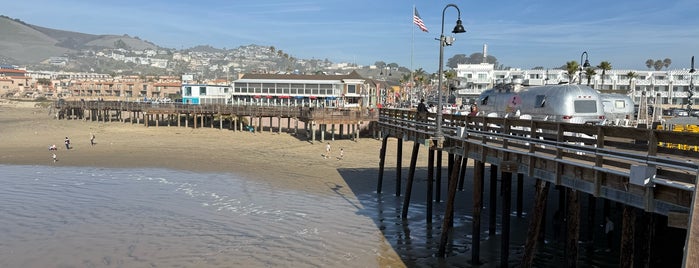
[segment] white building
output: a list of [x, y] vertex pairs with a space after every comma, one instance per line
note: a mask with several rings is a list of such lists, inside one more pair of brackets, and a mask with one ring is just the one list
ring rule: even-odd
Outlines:
[[[608, 70], [602, 78], [601, 70], [596, 70], [597, 74], [590, 78], [589, 86], [604, 92], [616, 92], [632, 96], [636, 103], [640, 102], [642, 94], [648, 97], [650, 102], [663, 104], [665, 108], [686, 106], [688, 102], [690, 83], [699, 78], [699, 73], [690, 74], [688, 69], [680, 70], [664, 70], [660, 71], [640, 70]], [[457, 74], [457, 96], [468, 99], [475, 99], [484, 90], [501, 83], [517, 83], [526, 86], [533, 86], [551, 84], [569, 83], [569, 78], [566, 70], [556, 69], [547, 69], [525, 70], [518, 69], [502, 70], [495, 70], [493, 64], [482, 63], [484, 64], [460, 64], [454, 69]], [[588, 78], [583, 72], [582, 77], [579, 72], [571, 80], [570, 82], [587, 84]], [[627, 75], [632, 72], [637, 76], [632, 79]], [[695, 104], [699, 94], [695, 94], [693, 98]], [[655, 97], [659, 97], [657, 103]]]

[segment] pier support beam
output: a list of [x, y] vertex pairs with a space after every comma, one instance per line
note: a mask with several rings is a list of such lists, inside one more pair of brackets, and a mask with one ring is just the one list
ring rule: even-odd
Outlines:
[[[379, 172], [378, 177], [377, 194], [381, 194], [382, 190], [382, 185], [384, 172], [385, 160], [386, 150], [388, 135], [387, 135], [383, 137], [380, 152]], [[398, 180], [397, 183], [398, 185]]]
[[546, 215], [545, 210], [550, 183], [539, 179], [537, 179], [536, 185], [534, 205], [531, 215], [524, 250], [522, 261], [520, 267], [533, 267], [533, 262], [542, 229], [542, 223]]
[[[457, 190], [458, 183], [459, 167], [454, 167], [452, 171], [449, 175], [448, 184], [448, 195], [446, 203], [445, 213], [444, 218], [442, 224], [440, 241], [438, 253], [438, 257], [442, 258], [446, 258], [446, 246], [449, 239], [449, 235], [453, 229], [453, 225], [454, 207], [455, 197]], [[456, 160], [455, 163], [461, 163], [461, 156], [456, 156]]]
[[398, 137], [397, 142], [397, 147], [396, 168], [396, 177], [395, 190], [396, 196], [400, 196], [401, 185], [402, 177], [402, 159], [403, 143], [403, 139]]
[[407, 220], [408, 209], [410, 201], [411, 196], [412, 186], [414, 179], [415, 168], [419, 151], [420, 143], [414, 142], [411, 158], [410, 169], [408, 178], [406, 186], [404, 199], [402, 211], [402, 219]]
[[[473, 181], [473, 211], [472, 234], [472, 246], [471, 253], [472, 251], [471, 265], [480, 265], [480, 257], [481, 221], [481, 215], [483, 206], [484, 170], [485, 167], [484, 162], [474, 160]], [[525, 267], [532, 267], [530, 266], [522, 266]]]

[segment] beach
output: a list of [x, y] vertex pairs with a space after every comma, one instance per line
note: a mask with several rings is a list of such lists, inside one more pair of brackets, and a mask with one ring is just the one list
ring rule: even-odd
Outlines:
[[[330, 245], [342, 247], [356, 247], [355, 251], [378, 256], [369, 258], [356, 255], [361, 261], [354, 263], [359, 267], [405, 267], [406, 257], [393, 250], [391, 237], [384, 237], [383, 232], [399, 227], [392, 212], [385, 212], [387, 230], [383, 230], [374, 211], [382, 211], [382, 203], [370, 202], [375, 196], [381, 140], [363, 137], [356, 141], [347, 139], [310, 143], [303, 134], [262, 132], [254, 133], [212, 128], [156, 127], [130, 123], [56, 119], [49, 115], [49, 109], [35, 103], [0, 100], [0, 165], [39, 166], [42, 173], [46, 172], [43, 167], [65, 167], [100, 174], [95, 168], [113, 168], [138, 171], [145, 169], [146, 176], [152, 177], [150, 169], [180, 170], [211, 177], [213, 185], [223, 184], [216, 174], [232, 174], [265, 186], [265, 191], [253, 193], [263, 198], [270, 191], [291, 191], [324, 199], [340, 200], [340, 205], [325, 203], [328, 207], [312, 212], [332, 218], [318, 223], [334, 227], [327, 228], [354, 230], [349, 238], [342, 238], [344, 231], [332, 235], [326, 243], [339, 239]], [[389, 139], [383, 190], [386, 194], [393, 192], [396, 160], [396, 139]], [[408, 167], [412, 142], [403, 145], [403, 166]], [[52, 250], [44, 253], [65, 259], [69, 264], [71, 254]], [[12, 259], [8, 263], [21, 263], [23, 256], [37, 254], [33, 249]], [[302, 197], [288, 196], [271, 206], [278, 206]], [[431, 262], [430, 250], [428, 250], [417, 259]], [[176, 210], [176, 204], [163, 205], [157, 209]], [[351, 208], [325, 212], [323, 210], [334, 206]], [[89, 259], [104, 252], [91, 252], [81, 258]], [[64, 211], [45, 212], [58, 218]], [[324, 158], [328, 142], [331, 148], [330, 157]], [[257, 231], [272, 232], [268, 224]], [[292, 226], [309, 224], [302, 220], [294, 222]], [[91, 236], [78, 233], [74, 235], [90, 240]], [[417, 165], [424, 167], [427, 161], [425, 156]], [[67, 137], [70, 141], [70, 149], [66, 149], [64, 141]], [[308, 203], [307, 208], [324, 206], [320, 204]], [[83, 193], [80, 198], [92, 198], [90, 193]], [[300, 250], [304, 254], [314, 254], [312, 250]], [[124, 256], [125, 254], [109, 253], [110, 256]], [[65, 177], [66, 183], [71, 183], [73, 179]], [[48, 150], [55, 143], [57, 150]], [[41, 239], [56, 239], [53, 235]], [[306, 258], [291, 258], [299, 262]], [[45, 202], [42, 198], [32, 202]], [[94, 134], [94, 146], [90, 143]], [[424, 226], [421, 221], [415, 227]], [[341, 227], [354, 222], [353, 226]], [[276, 253], [286, 252], [280, 248]], [[392, 205], [387, 210], [396, 210]], [[338, 216], [348, 213], [353, 216]], [[256, 223], [247, 223], [248, 228]], [[59, 245], [59, 240], [50, 243]], [[108, 210], [99, 213], [113, 213]], [[258, 264], [252, 261], [247, 264]]]
[[[108, 122], [77, 120], [57, 120], [50, 116], [47, 108], [35, 107], [37, 103], [2, 100], [0, 104], [0, 164], [79, 166], [133, 168], [155, 167], [204, 172], [233, 172], [264, 180], [273, 180], [291, 187], [301, 187], [306, 190], [319, 191], [327, 190], [326, 182], [342, 184], [346, 178], [340, 176], [337, 169], [378, 169], [381, 140], [361, 137], [358, 141], [343, 139], [309, 142], [302, 132], [298, 138], [291, 133], [272, 133], [265, 131], [254, 133], [204, 127], [198, 129], [172, 126], [146, 127], [141, 124], [124, 123], [117, 121]], [[395, 140], [390, 138], [386, 158], [386, 168], [395, 167], [396, 152]], [[403, 147], [403, 166], [408, 166], [411, 149], [407, 142]], [[375, 189], [376, 178], [356, 178], [366, 180], [368, 188]], [[57, 162], [53, 163], [52, 152], [47, 149], [55, 144], [57, 148]], [[331, 146], [331, 155], [326, 160], [323, 156], [328, 142]], [[66, 136], [71, 141], [71, 149], [67, 150], [64, 144]], [[278, 180], [281, 173], [295, 176], [285, 176], [284, 181]], [[418, 167], [426, 165], [426, 159], [418, 162]], [[95, 136], [95, 146], [90, 143], [91, 135]], [[341, 148], [345, 155], [339, 160]]]

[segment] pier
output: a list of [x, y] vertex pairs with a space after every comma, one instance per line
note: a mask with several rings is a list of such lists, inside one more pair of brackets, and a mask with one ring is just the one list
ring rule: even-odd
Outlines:
[[307, 139], [312, 143], [316, 141], [324, 142], [327, 134], [332, 141], [336, 138], [347, 138], [357, 140], [362, 130], [373, 132], [371, 128], [378, 119], [378, 110], [370, 110], [285, 106], [237, 105], [213, 104], [202, 104], [198, 105], [174, 103], [125, 102], [119, 101], [68, 101], [60, 100], [54, 104], [56, 119], [101, 121], [106, 122], [117, 121], [125, 123], [142, 124], [146, 127], [172, 126], [197, 128], [204, 127], [227, 129], [235, 131], [259, 131], [279, 132], [285, 131], [298, 135], [305, 134]]
[[[439, 190], [442, 152], [448, 153], [448, 190], [438, 255], [445, 258], [445, 251], [453, 224], [454, 198], [458, 191], [462, 191], [466, 167], [469, 160], [473, 161], [473, 184], [469, 193], [473, 200], [471, 262], [475, 265], [479, 264], [482, 211], [484, 207], [483, 185], [490, 182], [487, 227], [492, 239], [496, 229], [496, 203], [501, 202], [502, 228], [500, 266], [509, 263], [509, 239], [514, 187], [516, 216], [522, 217], [522, 180], [535, 180], [533, 210], [527, 214], [530, 220], [521, 267], [531, 267], [545, 225], [547, 194], [552, 185], [559, 189], [559, 208], [565, 217], [565, 263], [567, 267], [576, 267], [579, 241], [592, 240], [591, 230], [580, 230], [581, 221], [595, 222], [595, 202], [605, 202], [605, 215], [609, 202], [614, 202], [622, 207], [623, 221], [614, 228], [621, 231], [619, 267], [647, 267], [651, 262], [652, 241], [663, 238], [654, 237], [654, 231], [638, 232], [645, 234], [638, 237], [636, 230], [654, 230], [656, 216], [667, 216], [667, 226], [687, 230], [682, 263], [685, 268], [699, 266], [699, 220], [696, 211], [696, 185], [699, 174], [699, 136], [695, 133], [624, 127], [559, 123], [508, 118], [495, 118], [444, 114], [442, 123], [436, 121], [436, 114], [419, 114], [413, 110], [393, 109], [381, 109], [378, 125], [382, 140], [377, 193], [382, 195], [387, 138], [397, 138], [397, 151], [402, 152], [403, 141], [413, 141], [413, 151], [405, 188], [400, 185], [403, 180], [400, 160], [396, 168], [396, 196], [405, 195], [402, 209], [404, 219], [409, 209], [410, 197], [415, 178], [415, 161], [420, 147], [428, 148], [427, 196], [426, 213], [428, 222], [432, 221], [432, 201], [441, 200]], [[581, 218], [581, 205], [587, 199], [588, 205], [587, 218]], [[434, 137], [439, 123], [443, 131], [443, 140]], [[500, 201], [496, 191], [500, 177]], [[485, 171], [486, 163], [490, 168], [489, 175]], [[438, 160], [435, 167], [434, 154]], [[590, 236], [581, 237], [583, 232]]]

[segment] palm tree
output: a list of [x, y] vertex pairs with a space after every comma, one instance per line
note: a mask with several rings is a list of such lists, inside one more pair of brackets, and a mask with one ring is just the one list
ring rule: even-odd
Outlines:
[[595, 70], [592, 68], [589, 67], [585, 69], [585, 74], [587, 78], [587, 86], [590, 86], [591, 80], [592, 77], [597, 74]]
[[647, 60], [646, 60], [645, 64], [649, 70], [652, 66], [653, 67], [655, 61], [653, 59], [649, 59]]
[[568, 82], [569, 84], [573, 84], [573, 81], [579, 68], [579, 64], [575, 61], [568, 61], [570, 62], [566, 62], [565, 69], [567, 72], [569, 80]]
[[603, 61], [596, 67], [602, 70], [602, 75], [601, 73], [602, 79], [601, 85], [600, 89], [603, 89], [604, 85], [606, 71], [608, 71], [612, 69], [611, 63], [610, 63], [607, 61]]
[[663, 61], [664, 66], [666, 69], [671, 65], [672, 61], [670, 58], [665, 58]]
[[270, 46], [270, 48], [269, 48], [271, 53], [275, 53], [276, 49], [274, 46]]
[[638, 75], [638, 74], [632, 71], [631, 71], [626, 74], [626, 75], [629, 80], [629, 91], [628, 91], [631, 95], [632, 99], [633, 99], [635, 94], [635, 90], [633, 86], [632, 85], [632, 81], [639, 76]]

